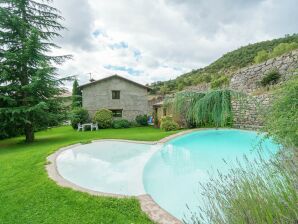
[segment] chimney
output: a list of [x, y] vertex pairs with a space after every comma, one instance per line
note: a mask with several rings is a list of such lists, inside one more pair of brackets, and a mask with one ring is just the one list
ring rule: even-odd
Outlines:
[[92, 82], [94, 82], [96, 80], [92, 78], [92, 76], [91, 72], [89, 73], [90, 77], [89, 81]]

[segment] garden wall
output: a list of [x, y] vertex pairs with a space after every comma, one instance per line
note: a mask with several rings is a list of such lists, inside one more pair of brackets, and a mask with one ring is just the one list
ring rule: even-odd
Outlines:
[[266, 113], [270, 104], [272, 97], [268, 94], [262, 94], [264, 95], [254, 96], [250, 96], [240, 99], [235, 99], [237, 98], [232, 99], [232, 106], [234, 126], [235, 128], [248, 129], [256, 130], [261, 128], [263, 125], [263, 120], [262, 118]]
[[245, 93], [247, 96], [244, 100], [240, 100], [235, 98], [232, 101], [232, 109], [234, 117], [234, 127], [238, 128], [251, 129], [258, 129], [263, 126], [262, 116], [268, 111], [272, 97], [266, 92], [261, 95], [253, 95], [258, 88], [258, 82], [261, 81], [267, 72], [273, 69], [277, 69], [281, 75], [280, 79], [279, 84], [290, 78], [290, 77], [294, 75], [298, 75], [297, 72], [292, 72], [298, 68], [298, 50], [296, 50], [276, 58], [274, 58], [260, 64], [253, 65], [242, 69], [236, 72], [233, 76], [230, 83], [230, 89]]
[[257, 89], [258, 87], [257, 83], [264, 77], [267, 72], [273, 69], [277, 69], [281, 75], [280, 83], [286, 80], [291, 76], [294, 75], [293, 70], [298, 68], [298, 50], [296, 50], [276, 58], [270, 59], [262, 63], [254, 65], [241, 69], [234, 74], [231, 80], [230, 85], [231, 89], [247, 93], [251, 93]]

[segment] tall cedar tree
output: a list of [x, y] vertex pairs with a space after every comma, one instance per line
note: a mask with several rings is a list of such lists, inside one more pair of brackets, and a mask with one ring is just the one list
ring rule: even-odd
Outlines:
[[82, 105], [82, 93], [79, 87], [79, 85], [77, 79], [75, 79], [73, 83], [72, 96], [72, 107], [73, 109], [79, 107], [83, 106]]
[[61, 87], [62, 83], [66, 79], [59, 79], [54, 64], [60, 64], [71, 56], [51, 56], [50, 53], [52, 49], [58, 46], [53, 43], [53, 39], [60, 36], [58, 32], [63, 29], [59, 22], [62, 18], [58, 10], [50, 6], [51, 0], [36, 1], [30, 0], [0, 0], [0, 119], [2, 132], [12, 127], [18, 129], [22, 129], [26, 137], [26, 142], [32, 142], [34, 139], [34, 131], [47, 127], [56, 123], [61, 117], [62, 104], [60, 104], [56, 97], [60, 95], [63, 90]]

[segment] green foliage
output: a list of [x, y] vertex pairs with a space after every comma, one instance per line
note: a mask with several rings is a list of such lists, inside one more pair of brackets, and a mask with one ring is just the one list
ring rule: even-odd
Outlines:
[[59, 78], [56, 72], [55, 64], [60, 64], [69, 56], [54, 56], [48, 53], [58, 46], [51, 42], [54, 38], [59, 36], [58, 32], [64, 28], [58, 22], [63, 18], [59, 15], [59, 11], [52, 7], [46, 4], [51, 1], [40, 2], [29, 0], [24, 1], [18, 0], [2, 0], [0, 10], [0, 88], [0, 118], [1, 126], [14, 126], [22, 128], [26, 136], [26, 141], [31, 143], [34, 139], [34, 131], [45, 128], [64, 119], [64, 110], [61, 103], [56, 99], [64, 90], [60, 87], [64, 80]]
[[98, 127], [101, 128], [110, 128], [112, 126], [113, 116], [112, 111], [111, 111], [107, 109], [100, 109], [100, 110], [96, 112], [94, 117], [93, 120], [98, 123]]
[[166, 117], [162, 117], [161, 120], [160, 128], [165, 131], [174, 131], [179, 129], [179, 127], [178, 123], [175, 122], [172, 117], [168, 116], [164, 116]]
[[[8, 126], [4, 125], [6, 126], [3, 125], [0, 125], [0, 140], [2, 139], [18, 136], [24, 133], [24, 131], [22, 127], [20, 126], [22, 125], [15, 126], [17, 125], [12, 126], [6, 125]], [[0, 117], [0, 123], [2, 119]]]
[[268, 112], [265, 121], [265, 125], [264, 129], [269, 135], [274, 137], [277, 141], [289, 147], [298, 148], [298, 78], [296, 74], [293, 79], [283, 84], [281, 88], [277, 90], [274, 94], [274, 100], [271, 107]]
[[135, 119], [135, 121], [136, 121], [138, 125], [143, 126], [148, 126], [148, 118], [146, 114], [142, 115], [137, 115]]
[[128, 120], [124, 119], [120, 119], [118, 120], [114, 120], [112, 123], [112, 127], [116, 129], [124, 128], [128, 128], [131, 127], [131, 124]]
[[174, 113], [178, 114], [186, 119], [189, 125], [195, 124], [197, 126], [212, 126], [219, 127], [230, 126], [232, 122], [231, 100], [231, 96], [232, 92], [229, 90], [214, 90], [207, 93], [185, 92], [177, 93], [173, 101], [172, 101]]
[[227, 86], [229, 83], [229, 78], [227, 76], [223, 75], [218, 78], [214, 79], [211, 83], [211, 87], [212, 89], [216, 89], [218, 88]]
[[178, 92], [180, 93], [176, 93], [174, 99], [165, 99], [165, 102], [169, 102], [173, 106], [173, 110], [174, 114], [179, 115], [180, 118], [185, 121], [187, 126], [190, 127], [191, 127], [195, 126], [194, 122], [191, 115], [190, 116], [191, 109], [195, 102], [202, 98], [205, 94], [204, 93], [188, 92]]
[[77, 108], [73, 109], [73, 110], [71, 114], [71, 124], [73, 128], [73, 129], [77, 129], [79, 123], [83, 124], [84, 123], [88, 122], [89, 120], [89, 115], [87, 110], [82, 108]]
[[184, 83], [180, 82], [182, 83], [178, 83], [177, 90], [179, 91], [183, 90], [184, 86], [185, 87]]
[[283, 164], [281, 159], [276, 158], [266, 162], [262, 157], [252, 161], [247, 159], [241, 163], [239, 162], [236, 167], [231, 168], [227, 174], [220, 173], [215, 176], [210, 176], [208, 183], [200, 183], [203, 189], [202, 193], [206, 206], [202, 207], [196, 211], [191, 211], [193, 215], [190, 221], [185, 223], [200, 224], [208, 223], [221, 224], [227, 224], [250, 223], [258, 224], [269, 223], [294, 223], [297, 221], [298, 213], [297, 201], [298, 197], [297, 185], [298, 181], [298, 174], [297, 169], [298, 163], [293, 161], [289, 164]]
[[155, 93], [160, 91], [160, 88], [164, 85], [163, 90], [166, 89], [166, 93], [176, 92], [179, 86], [179, 90], [188, 86], [195, 85], [202, 83], [207, 83], [211, 82], [211, 76], [217, 73], [219, 77], [223, 71], [227, 74], [236, 70], [247, 66], [255, 63], [255, 58], [260, 51], [271, 52], [277, 46], [282, 43], [290, 43], [292, 49], [295, 47], [292, 47], [298, 43], [298, 34], [291, 35], [287, 35], [282, 38], [270, 40], [248, 45], [227, 53], [209, 65], [204, 68], [196, 69], [177, 77], [176, 79], [163, 82], [160, 81], [152, 84], [150, 87], [154, 90]]
[[164, 95], [170, 92], [170, 88], [166, 85], [164, 85], [160, 87], [160, 93]]
[[267, 51], [265, 50], [259, 51], [254, 59], [255, 63], [260, 63], [265, 61], [271, 58], [277, 57], [282, 55], [283, 54], [284, 54], [298, 48], [298, 43], [296, 42], [292, 42], [290, 43], [281, 43], [274, 47], [272, 51]]
[[79, 87], [79, 85], [77, 79], [75, 79], [73, 83], [72, 96], [72, 108], [81, 107], [82, 105], [82, 93]]
[[265, 75], [260, 82], [260, 84], [264, 87], [270, 85], [276, 84], [280, 78], [281, 76], [279, 72], [277, 71], [279, 70], [274, 69], [270, 71], [266, 74]]
[[198, 126], [206, 126], [211, 125], [216, 127], [220, 127], [227, 126], [231, 125], [232, 120], [231, 103], [231, 90], [215, 90], [210, 92], [209, 92], [203, 97], [199, 100], [194, 103], [189, 114]]
[[298, 44], [297, 42], [293, 42], [291, 43], [281, 43], [275, 47], [271, 53], [270, 54], [270, 58], [278, 57], [279, 56], [283, 54], [291, 51], [298, 48]]
[[254, 59], [254, 62], [257, 64], [265, 61], [269, 59], [269, 54], [266, 50], [262, 50], [260, 51], [259, 51]]

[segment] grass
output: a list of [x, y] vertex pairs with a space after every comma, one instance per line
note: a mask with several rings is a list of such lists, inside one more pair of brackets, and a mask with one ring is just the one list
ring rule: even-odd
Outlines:
[[138, 200], [134, 198], [118, 199], [107, 197], [92, 196], [87, 194], [60, 187], [53, 181], [49, 179], [45, 170], [46, 157], [61, 147], [80, 142], [86, 142], [96, 139], [120, 139], [150, 141], [158, 140], [177, 132], [166, 132], [150, 127], [143, 127], [124, 129], [110, 129], [100, 130], [96, 132], [76, 132], [70, 127], [59, 127], [36, 133], [36, 141], [31, 144], [25, 144], [23, 137], [14, 138], [0, 141], [0, 223], [3, 224], [48, 223], [65, 223], [69, 224], [82, 223], [95, 223], [100, 224], [115, 223], [144, 224], [153, 222], [141, 211]]

